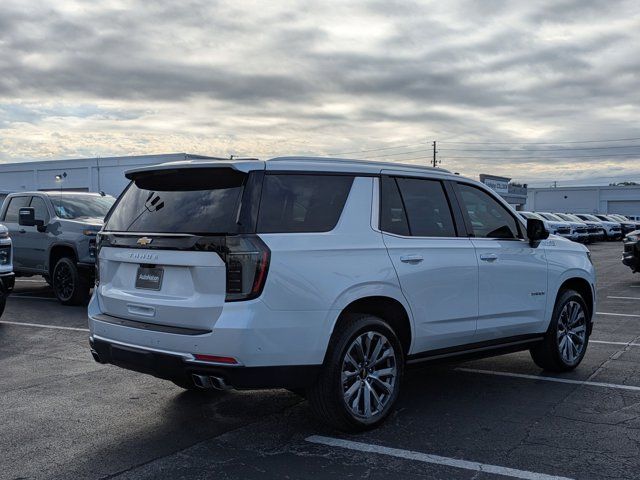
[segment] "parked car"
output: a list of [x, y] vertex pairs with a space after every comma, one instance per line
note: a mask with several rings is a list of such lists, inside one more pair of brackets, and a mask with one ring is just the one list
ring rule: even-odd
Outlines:
[[562, 236], [569, 239], [573, 240], [578, 237], [576, 235], [575, 238], [570, 224], [564, 220], [550, 213], [546, 212], [536, 212], [542, 219], [547, 221], [552, 230], [549, 230], [554, 234]]
[[553, 215], [568, 223], [571, 227], [572, 233], [575, 237], [574, 240], [583, 243], [591, 243], [598, 235], [598, 230], [594, 228], [590, 230], [590, 226], [577, 217], [566, 214], [554, 212]]
[[566, 214], [573, 216], [579, 221], [584, 222], [588, 227], [588, 231], [591, 241], [600, 241], [605, 240], [606, 236], [605, 229], [601, 222], [602, 221], [588, 220], [584, 219], [583, 217], [576, 214]]
[[629, 266], [634, 273], [640, 272], [640, 230], [636, 230], [626, 235], [624, 239], [623, 256], [622, 260], [623, 264]]
[[586, 221], [594, 222], [600, 225], [601, 228], [604, 233], [604, 240], [614, 240], [622, 238], [622, 228], [619, 222], [613, 222], [601, 219], [594, 215], [588, 214], [574, 214], [578, 217]]
[[6, 300], [8, 296], [12, 291], [14, 287], [14, 275], [12, 267], [12, 243], [8, 233], [8, 229], [4, 225], [0, 224], [0, 318], [2, 315], [6, 305]]
[[[620, 227], [620, 233], [619, 237], [620, 239], [626, 234], [625, 227], [621, 221], [617, 219], [612, 218], [608, 215], [600, 214], [595, 214], [593, 215], [604, 223]], [[630, 231], [635, 230], [633, 227]]]
[[281, 387], [304, 393], [321, 419], [343, 430], [357, 430], [378, 425], [389, 413], [397, 400], [404, 368], [425, 362], [529, 350], [537, 366], [550, 371], [568, 371], [580, 364], [587, 347], [594, 312], [595, 272], [586, 247], [559, 237], [550, 239], [542, 221], [530, 218], [526, 224], [508, 204], [485, 185], [439, 169], [398, 164], [317, 158], [280, 158], [267, 161], [187, 161], [134, 169], [125, 174], [132, 181], [113, 207], [99, 236], [96, 287], [88, 309], [91, 351], [96, 361], [151, 374], [188, 389], [265, 388]]
[[640, 229], [640, 222], [636, 222], [631, 220], [621, 215], [614, 214], [610, 214], [605, 216], [606, 217], [621, 224], [622, 228], [623, 235], [626, 235], [631, 232], [635, 230]]
[[52, 191], [50, 192], [25, 192], [10, 194], [4, 201], [0, 215], [0, 219], [8, 229], [14, 245], [14, 269], [17, 276], [42, 275], [52, 286], [57, 299], [64, 305], [79, 305], [87, 302], [93, 282], [95, 257], [95, 236], [102, 226], [104, 217], [115, 200], [112, 196], [98, 194]]
[[547, 230], [548, 230], [550, 234], [558, 235], [568, 239], [573, 240], [571, 237], [571, 229], [568, 223], [561, 221], [549, 220], [545, 218], [538, 213], [523, 211], [517, 212], [526, 220], [530, 218], [534, 218], [543, 221]]

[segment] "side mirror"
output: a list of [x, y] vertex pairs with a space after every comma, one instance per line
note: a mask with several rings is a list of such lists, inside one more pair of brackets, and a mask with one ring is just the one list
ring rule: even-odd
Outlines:
[[19, 226], [35, 226], [35, 209], [32, 207], [24, 207], [19, 209]]
[[32, 207], [24, 207], [19, 209], [19, 226], [37, 226], [38, 231], [42, 232], [44, 225], [44, 220], [35, 220], [35, 209]]
[[539, 241], [547, 239], [549, 236], [549, 232], [546, 228], [543, 221], [538, 219], [533, 218], [529, 218], [527, 221], [527, 235], [529, 242], [532, 247], [536, 246]]

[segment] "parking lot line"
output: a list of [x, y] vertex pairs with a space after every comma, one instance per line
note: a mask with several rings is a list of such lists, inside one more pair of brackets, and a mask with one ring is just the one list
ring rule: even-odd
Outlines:
[[18, 322], [6, 321], [0, 320], [0, 324], [14, 325], [39, 328], [52, 329], [67, 330], [76, 331], [89, 332], [89, 329], [73, 327], [58, 326], [54, 325], [34, 324], [35, 323]]
[[333, 447], [337, 447], [361, 452], [385, 455], [426, 463], [447, 466], [479, 472], [489, 473], [521, 479], [534, 480], [571, 480], [566, 477], [555, 476], [482, 463], [451, 458], [414, 451], [387, 447], [335, 438], [314, 435], [306, 438], [307, 442]]
[[616, 296], [608, 296], [607, 298], [614, 299], [618, 299], [635, 300], [640, 300], [640, 298], [636, 297], [617, 296]]
[[591, 340], [590, 338], [589, 343], [616, 345], [629, 346], [640, 347], [640, 343], [626, 342], [605, 341], [599, 340]]
[[515, 373], [477, 369], [459, 367], [454, 370], [465, 372], [489, 375], [510, 377], [552, 382], [570, 384], [607, 388], [640, 392], [640, 386], [606, 383], [602, 382], [584, 381], [553, 377], [541, 376]]
[[626, 314], [616, 313], [600, 312], [596, 312], [597, 315], [602, 315], [617, 316], [632, 317], [636, 317], [640, 318], [640, 315], [638, 314]]

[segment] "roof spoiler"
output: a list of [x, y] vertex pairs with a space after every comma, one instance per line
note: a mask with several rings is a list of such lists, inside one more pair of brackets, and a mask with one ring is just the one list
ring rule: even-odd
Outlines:
[[229, 168], [240, 172], [247, 173], [253, 170], [265, 170], [265, 162], [257, 159], [237, 159], [215, 158], [216, 159], [178, 161], [138, 167], [126, 171], [125, 175], [129, 180], [133, 180], [137, 177], [142, 174], [166, 170], [187, 169], [204, 169]]

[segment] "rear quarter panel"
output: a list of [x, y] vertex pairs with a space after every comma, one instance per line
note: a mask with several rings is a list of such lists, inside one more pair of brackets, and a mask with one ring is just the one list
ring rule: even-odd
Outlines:
[[373, 192], [373, 178], [356, 177], [340, 219], [333, 231], [322, 233], [303, 233], [259, 234], [271, 251], [271, 262], [265, 287], [261, 298], [270, 309], [278, 311], [301, 311], [300, 321], [305, 322], [304, 311], [325, 312], [322, 329], [328, 341], [339, 314], [350, 303], [366, 296], [386, 296], [397, 300], [404, 305], [411, 319], [411, 312], [401, 291], [397, 277], [380, 234], [370, 227]]

